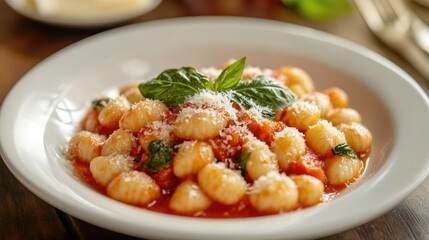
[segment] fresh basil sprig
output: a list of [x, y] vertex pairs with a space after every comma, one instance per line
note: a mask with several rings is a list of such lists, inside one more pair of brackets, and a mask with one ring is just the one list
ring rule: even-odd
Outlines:
[[297, 98], [295, 94], [287, 88], [275, 83], [264, 76], [260, 76], [248, 81], [240, 81], [242, 77], [245, 66], [246, 58], [243, 57], [230, 65], [223, 70], [213, 83], [208, 80], [208, 78], [191, 67], [183, 67], [179, 69], [167, 69], [154, 79], [148, 82], [139, 85], [139, 89], [142, 95], [147, 98], [160, 100], [168, 105], [176, 106], [184, 103], [186, 99], [204, 89], [216, 92], [227, 92], [233, 102], [247, 109], [259, 106], [262, 115], [271, 118], [274, 116], [273, 110], [285, 107], [294, 102]]
[[157, 140], [150, 142], [148, 147], [149, 153], [149, 160], [144, 164], [144, 168], [148, 171], [154, 173], [158, 172], [161, 168], [167, 165], [172, 159], [173, 149], [167, 142], [160, 140]]
[[193, 95], [203, 89], [212, 88], [212, 83], [208, 79], [208, 78], [191, 67], [183, 67], [178, 69], [169, 69], [164, 71], [154, 79], [148, 82], [139, 85], [139, 89], [142, 95], [147, 98], [160, 100], [166, 104], [176, 106], [183, 103], [188, 97]]
[[333, 154], [340, 156], [347, 155], [353, 158], [358, 159], [358, 157], [357, 155], [349, 145], [345, 143], [340, 143], [342, 144], [339, 144], [333, 148], [332, 149]]

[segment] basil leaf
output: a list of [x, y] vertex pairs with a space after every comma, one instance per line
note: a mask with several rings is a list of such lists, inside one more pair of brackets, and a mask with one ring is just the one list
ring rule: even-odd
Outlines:
[[345, 143], [340, 143], [342, 144], [339, 144], [333, 148], [332, 149], [333, 154], [340, 156], [347, 155], [353, 158], [358, 159], [358, 157], [357, 155], [349, 145]]
[[259, 107], [256, 109], [260, 110], [261, 115], [265, 117], [266, 118], [271, 119], [275, 117], [275, 112], [271, 110], [272, 109], [266, 107], [262, 107], [256, 104], [253, 100], [246, 96], [240, 93], [234, 91], [230, 91], [229, 94], [231, 101], [237, 104], [246, 109], [249, 109], [255, 107]]
[[276, 115], [277, 114], [273, 111], [271, 111], [264, 109], [261, 111], [261, 115], [266, 118], [269, 119], [273, 119]]
[[111, 98], [99, 98], [101, 99], [96, 99], [92, 101], [92, 106], [95, 107], [104, 107], [113, 99]]
[[215, 81], [214, 88], [215, 91], [221, 91], [229, 89], [234, 87], [238, 84], [242, 77], [245, 66], [246, 61], [246, 57], [242, 57], [242, 58], [236, 61], [224, 69]]
[[241, 105], [246, 108], [250, 108], [256, 104], [260, 106], [268, 108], [272, 110], [283, 108], [290, 105], [295, 101], [296, 101], [297, 97], [293, 92], [286, 88], [272, 81], [265, 76], [261, 75], [250, 81], [245, 81], [239, 82], [233, 89], [232, 87], [233, 92], [232, 93], [233, 99], [237, 104]]
[[149, 153], [149, 160], [144, 164], [144, 168], [148, 171], [154, 173], [158, 172], [161, 168], [168, 164], [172, 159], [173, 149], [169, 144], [164, 141], [160, 140], [151, 141], [148, 147]]
[[242, 151], [238, 160], [238, 167], [244, 177], [246, 174], [246, 166], [247, 162], [251, 155], [251, 152], [243, 151], [243, 153]]
[[183, 67], [179, 69], [169, 69], [164, 71], [154, 79], [148, 82], [139, 85], [139, 89], [142, 95], [146, 98], [159, 100], [168, 105], [176, 106], [183, 103], [186, 99], [203, 89], [213, 89], [212, 83], [208, 79], [208, 78], [191, 67]]
[[295, 10], [302, 16], [308, 19], [319, 20], [323, 19], [327, 19], [338, 15], [341, 13], [350, 11], [353, 9], [351, 5], [348, 0], [282, 0], [282, 3], [287, 7], [291, 8]]
[[101, 99], [97, 99], [93, 100], [91, 104], [93, 109], [97, 112], [100, 112], [109, 102], [113, 100], [112, 98], [99, 98]]

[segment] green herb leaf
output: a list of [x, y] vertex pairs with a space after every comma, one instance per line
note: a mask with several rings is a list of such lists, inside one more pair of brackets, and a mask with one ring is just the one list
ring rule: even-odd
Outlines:
[[338, 15], [344, 12], [347, 12], [353, 9], [351, 5], [348, 0], [282, 0], [283, 4], [288, 7], [294, 9], [302, 16], [306, 18], [316, 20], [327, 19]]
[[271, 111], [263, 109], [261, 112], [261, 115], [266, 118], [269, 119], [273, 119], [276, 115], [277, 114], [273, 111]]
[[101, 98], [93, 100], [91, 104], [93, 108], [96, 112], [100, 112], [109, 102], [113, 100], [112, 98]]
[[101, 99], [96, 99], [92, 101], [92, 106], [95, 107], [104, 107], [113, 99], [111, 98], [99, 98]]
[[248, 109], [256, 105], [267, 108], [273, 110], [283, 108], [291, 104], [296, 101], [297, 97], [293, 92], [286, 88], [272, 81], [265, 76], [261, 75], [250, 81], [244, 81], [240, 82], [233, 88], [231, 93], [233, 98], [233, 101], [242, 106]]
[[[249, 109], [253, 107], [257, 107], [258, 106], [253, 100], [249, 98], [242, 94], [235, 91], [230, 91], [230, 95], [231, 101], [232, 101], [237, 104], [246, 109]], [[271, 119], [275, 117], [275, 112], [270, 109], [271, 108], [262, 107], [262, 109], [259, 105], [259, 109], [258, 107], [257, 110], [260, 110], [261, 115], [266, 118]]]
[[164, 141], [160, 140], [151, 141], [148, 147], [149, 151], [149, 160], [144, 164], [144, 168], [148, 171], [154, 173], [158, 172], [161, 168], [168, 164], [172, 159], [173, 149], [169, 144]]
[[345, 143], [340, 143], [342, 144], [339, 144], [333, 148], [332, 149], [333, 154], [340, 156], [347, 155], [353, 158], [358, 159], [358, 157], [357, 155], [349, 145]]
[[238, 160], [238, 167], [244, 177], [246, 174], [246, 166], [247, 162], [251, 155], [251, 152], [243, 151], [243, 153], [242, 151]]
[[243, 57], [230, 65], [224, 69], [215, 81], [214, 88], [215, 91], [221, 91], [233, 88], [234, 87], [238, 84], [242, 77], [245, 66], [246, 61], [246, 57]]
[[156, 78], [148, 82], [139, 85], [139, 89], [142, 95], [147, 98], [159, 100], [168, 105], [176, 106], [183, 103], [188, 97], [193, 95], [203, 89], [213, 89], [212, 83], [208, 79], [208, 78], [191, 67], [183, 67], [179, 69], [169, 69], [164, 71]]
[[229, 91], [232, 101], [247, 109], [255, 107], [260, 110], [263, 117], [272, 118], [276, 115], [273, 110], [285, 107], [289, 105], [297, 99], [296, 95], [288, 89], [270, 80], [264, 76], [259, 76], [250, 81], [240, 82], [245, 66], [246, 57], [243, 57], [226, 68], [222, 72], [216, 80], [214, 86], [208, 79], [208, 78], [191, 67], [183, 67], [179, 69], [169, 69], [164, 71], [156, 78], [148, 82], [139, 85], [139, 89], [142, 95], [147, 98], [160, 100], [168, 105], [176, 106], [183, 103], [186, 99], [200, 91], [206, 89], [219, 92]]

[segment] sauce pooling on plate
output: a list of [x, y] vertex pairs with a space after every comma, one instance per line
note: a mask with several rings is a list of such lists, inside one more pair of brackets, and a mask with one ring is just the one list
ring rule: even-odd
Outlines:
[[250, 217], [294, 211], [328, 201], [360, 177], [364, 170], [371, 150], [372, 136], [369, 130], [362, 124], [359, 112], [350, 107], [347, 93], [335, 87], [319, 91], [315, 91], [314, 82], [306, 72], [296, 67], [283, 67], [276, 70], [245, 67], [245, 57], [236, 61], [230, 61], [222, 67], [210, 67], [197, 70], [191, 67], [165, 70], [155, 78], [140, 84], [123, 87], [119, 95], [112, 98], [104, 97], [94, 100], [81, 124], [81, 130], [73, 136], [69, 143], [68, 156], [72, 162], [78, 176], [91, 187], [109, 197], [125, 203], [163, 213], [198, 217], [221, 218]]

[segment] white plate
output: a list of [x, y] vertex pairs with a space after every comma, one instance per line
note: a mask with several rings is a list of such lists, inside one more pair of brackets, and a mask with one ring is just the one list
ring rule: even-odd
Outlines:
[[[120, 8], [93, 7], [98, 5], [88, 6], [83, 8], [78, 5], [73, 4], [68, 7], [56, 7], [57, 10], [42, 11], [38, 11], [32, 0], [6, 0], [6, 3], [17, 12], [26, 17], [37, 21], [53, 25], [72, 27], [88, 28], [93, 27], [104, 27], [120, 23], [134, 18], [149, 12], [158, 6], [161, 2], [161, 0], [143, 0], [137, 5], [134, 1], [130, 4], [134, 4], [128, 7], [124, 5]], [[87, 10], [91, 7], [91, 11]]]
[[[427, 96], [406, 73], [384, 58], [352, 43], [327, 34], [310, 29], [279, 22], [242, 18], [203, 17], [165, 20], [129, 26], [102, 33], [74, 44], [48, 58], [23, 77], [12, 90], [4, 102], [0, 118], [0, 135], [2, 155], [7, 165], [16, 177], [35, 194], [57, 208], [85, 221], [115, 231], [135, 236], [151, 238], [217, 239], [220, 235], [224, 238], [266, 239], [275, 238], [314, 238], [336, 233], [367, 222], [394, 207], [421, 183], [429, 173], [429, 127], [429, 102]], [[303, 210], [280, 215], [243, 219], [200, 219], [167, 215], [136, 208], [110, 199], [92, 190], [73, 175], [63, 154], [67, 141], [77, 129], [77, 125], [90, 101], [101, 93], [110, 94], [114, 89], [138, 78], [149, 78], [169, 67], [218, 65], [230, 58], [238, 58], [246, 55], [251, 65], [276, 68], [282, 65], [294, 65], [306, 69], [314, 78], [318, 89], [336, 86], [346, 89], [351, 99], [351, 105], [361, 113], [364, 123], [374, 134], [373, 151], [366, 171], [362, 178], [339, 196], [330, 202]]]

